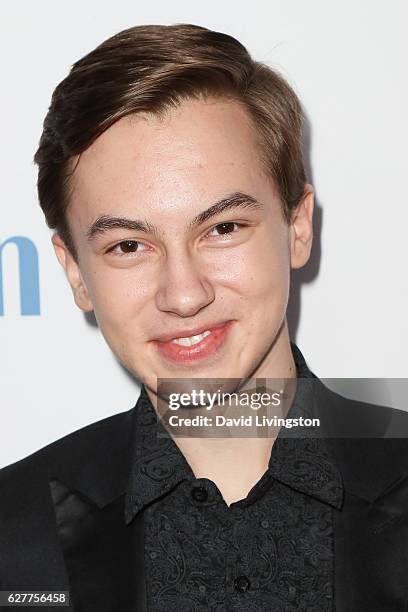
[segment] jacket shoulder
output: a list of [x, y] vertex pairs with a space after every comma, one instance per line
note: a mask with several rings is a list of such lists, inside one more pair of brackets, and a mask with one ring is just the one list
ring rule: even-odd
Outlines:
[[328, 435], [339, 438], [343, 433], [345, 437], [360, 438], [398, 438], [408, 440], [408, 410], [389, 407], [384, 405], [357, 400], [346, 397], [326, 387], [323, 382], [317, 379], [315, 394], [323, 421], [327, 425]]
[[2, 502], [0, 510], [10, 504], [15, 508], [12, 498], [17, 497], [26, 497], [31, 491], [36, 498], [44, 484], [48, 487], [48, 480], [54, 477], [69, 481], [73, 481], [77, 479], [90, 463], [97, 465], [103, 470], [103, 466], [114, 462], [125, 453], [130, 444], [132, 415], [134, 408], [108, 417], [77, 430], [53, 442], [24, 458], [5, 467], [0, 470], [0, 489]]
[[329, 389], [323, 385], [319, 386], [319, 400], [323, 422], [327, 414], [326, 422], [328, 433], [328, 444], [340, 469], [346, 489], [369, 500], [374, 500], [386, 490], [402, 482], [408, 488], [408, 413], [404, 410], [347, 398]]
[[133, 408], [125, 412], [109, 417], [78, 430], [52, 443], [23, 459], [0, 470], [0, 588], [7, 589], [20, 587], [37, 588], [39, 584], [52, 588], [67, 590], [65, 570], [57, 534], [54, 507], [49, 482], [56, 479], [86, 496], [92, 504], [102, 505], [119, 495], [127, 481], [127, 475], [132, 433]]

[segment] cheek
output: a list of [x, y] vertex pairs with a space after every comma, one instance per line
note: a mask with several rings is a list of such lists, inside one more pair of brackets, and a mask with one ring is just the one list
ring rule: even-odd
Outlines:
[[136, 314], [138, 315], [142, 312], [144, 304], [149, 300], [151, 292], [151, 283], [148, 283], [145, 276], [136, 274], [134, 270], [116, 269], [112, 269], [99, 273], [94, 274], [87, 286], [93, 304], [96, 317], [101, 326], [118, 326], [121, 330], [125, 330], [127, 325]]
[[260, 241], [256, 244], [250, 243], [243, 245], [236, 249], [220, 249], [219, 253], [208, 262], [208, 273], [213, 282], [229, 288], [242, 295], [243, 299], [263, 299], [272, 297], [277, 300], [286, 298], [288, 292], [290, 271], [290, 261], [288, 248], [281, 236], [276, 240], [272, 239]]

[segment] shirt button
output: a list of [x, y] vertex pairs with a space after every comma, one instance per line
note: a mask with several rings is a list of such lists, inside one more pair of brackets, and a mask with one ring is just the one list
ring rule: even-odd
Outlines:
[[191, 494], [194, 500], [200, 502], [205, 502], [208, 498], [208, 494], [207, 490], [203, 487], [199, 486], [197, 486], [192, 489]]
[[245, 592], [249, 589], [250, 585], [250, 582], [247, 576], [240, 576], [235, 579], [234, 586], [235, 584], [235, 589], [240, 592]]

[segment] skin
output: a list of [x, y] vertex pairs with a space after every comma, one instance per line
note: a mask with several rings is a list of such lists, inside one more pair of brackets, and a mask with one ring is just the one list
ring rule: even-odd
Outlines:
[[[304, 195], [289, 224], [284, 220], [276, 186], [262, 164], [255, 132], [247, 113], [237, 102], [219, 99], [186, 100], [160, 118], [147, 113], [122, 118], [107, 130], [81, 155], [72, 179], [73, 189], [67, 216], [79, 257], [77, 264], [56, 232], [52, 238], [56, 254], [67, 275], [77, 306], [84, 311], [93, 310], [102, 334], [119, 361], [137, 378], [144, 383], [152, 403], [156, 406], [157, 378], [294, 378], [296, 371], [290, 346], [286, 316], [291, 268], [301, 268], [309, 258], [312, 239], [313, 188], [306, 184]], [[273, 441], [269, 438], [222, 439], [200, 438], [175, 438], [177, 443], [189, 462], [196, 476], [212, 478], [228, 503], [242, 498], [266, 470]], [[160, 334], [221, 320], [234, 320], [227, 342], [217, 354], [191, 365], [169, 363], [157, 351], [152, 341]], [[159, 235], [126, 229], [113, 229], [89, 242], [86, 231], [99, 216], [109, 215], [145, 220], [158, 227]], [[187, 222], [219, 200], [235, 192], [249, 194], [262, 204], [261, 208], [240, 208], [223, 212], [192, 229], [187, 229]], [[219, 223], [233, 223], [229, 235], [222, 234]], [[126, 240], [138, 241], [125, 251], [119, 243]]]

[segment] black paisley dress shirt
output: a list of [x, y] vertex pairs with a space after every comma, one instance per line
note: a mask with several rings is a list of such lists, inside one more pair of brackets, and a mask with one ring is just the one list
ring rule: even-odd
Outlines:
[[[343, 493], [341, 476], [326, 449], [323, 439], [308, 437], [301, 439], [279, 434], [273, 446], [268, 469], [245, 498], [228, 506], [214, 482], [206, 478], [196, 478], [173, 438], [157, 436], [161, 426], [143, 385], [136, 409], [134, 457], [125, 501], [125, 517], [128, 525], [138, 513], [143, 513], [147, 600], [148, 609], [154, 612], [252, 612], [324, 612], [334, 610], [334, 559], [333, 510], [341, 506]], [[308, 386], [298, 384], [294, 400], [288, 416], [308, 408]], [[314, 378], [298, 348], [292, 345], [299, 380]]]

